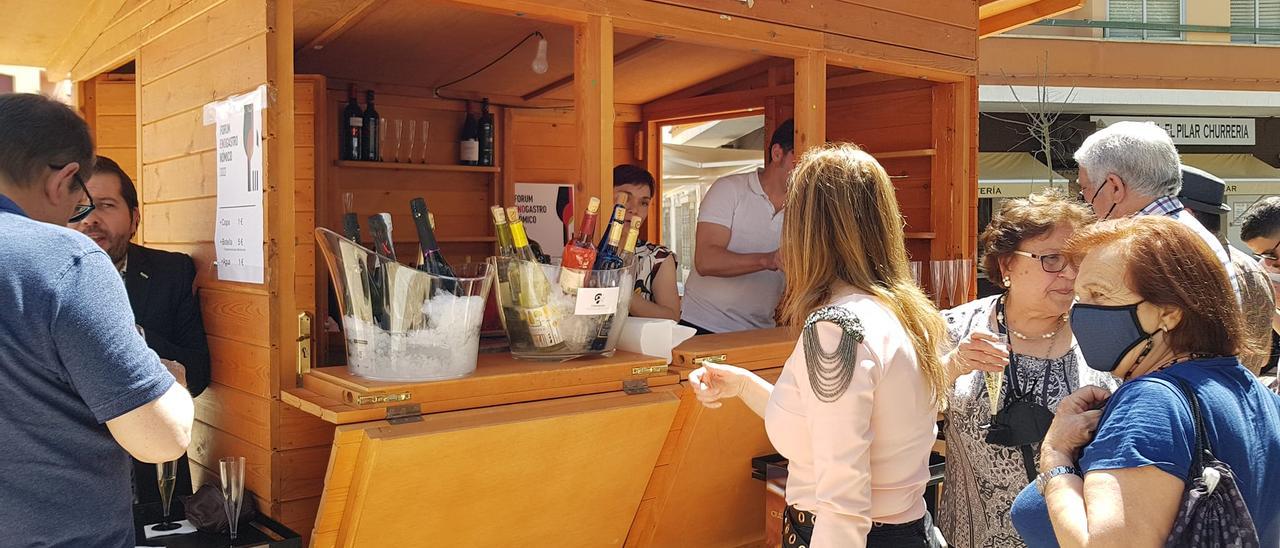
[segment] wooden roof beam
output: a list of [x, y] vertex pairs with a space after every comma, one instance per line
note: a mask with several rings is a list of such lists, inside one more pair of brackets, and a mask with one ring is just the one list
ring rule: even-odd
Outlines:
[[[639, 56], [661, 45], [665, 41], [655, 38], [651, 38], [614, 56], [613, 63], [615, 67]], [[535, 99], [571, 85], [574, 79], [573, 74], [564, 77], [522, 96], [523, 101], [529, 101]]]
[[[979, 39], [999, 34], [1048, 18], [1078, 9], [1082, 5], [1084, 0], [1038, 0], [1031, 2], [1024, 0], [1002, 0], [998, 0], [982, 4], [980, 10], [981, 16], [979, 24]], [[1004, 4], [1008, 4], [1008, 9], [1001, 9]]]
[[52, 81], [58, 81], [67, 76], [106, 27], [111, 23], [112, 19], [122, 8], [125, 0], [98, 0], [93, 2], [76, 24], [66, 35], [65, 41], [46, 59], [46, 78]]
[[335, 40], [379, 7], [386, 3], [386, 0], [363, 0], [340, 18], [332, 25], [318, 35], [297, 51], [301, 53], [321, 49]]
[[730, 85], [755, 76], [768, 73], [769, 69], [776, 64], [790, 65], [789, 60], [769, 58], [712, 78], [680, 90], [658, 99], [654, 102], [696, 97], [703, 95], [715, 89]]

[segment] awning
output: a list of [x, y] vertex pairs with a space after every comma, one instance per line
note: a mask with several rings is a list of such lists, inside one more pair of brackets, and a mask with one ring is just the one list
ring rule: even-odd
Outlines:
[[1050, 170], [1047, 166], [1029, 153], [1021, 152], [979, 152], [978, 157], [978, 198], [996, 198], [1025, 197], [1034, 192], [1049, 186], [1066, 187], [1068, 178]]
[[665, 185], [698, 182], [710, 183], [723, 176], [751, 171], [763, 165], [763, 152], [759, 150], [716, 148], [671, 144], [663, 144], [663, 169], [662, 175]]
[[1222, 179], [1227, 183], [1226, 195], [1269, 195], [1280, 194], [1280, 169], [1274, 168], [1250, 154], [1181, 154], [1182, 163], [1204, 170]]

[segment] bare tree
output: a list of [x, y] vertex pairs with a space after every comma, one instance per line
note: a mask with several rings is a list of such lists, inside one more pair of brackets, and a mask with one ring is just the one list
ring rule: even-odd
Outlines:
[[[1050, 89], [1047, 84], [1048, 74], [1048, 52], [1037, 65], [1037, 75], [1036, 96], [1034, 100], [1023, 100], [1014, 85], [1008, 84], [1011, 93], [1026, 117], [1026, 121], [1012, 118], [1005, 118], [994, 114], [983, 112], [983, 116], [1020, 127], [1019, 133], [1025, 134], [1025, 138], [1014, 146], [1015, 149], [1028, 141], [1035, 141], [1044, 157], [1048, 172], [1047, 177], [1050, 187], [1054, 187], [1056, 175], [1053, 159], [1070, 154], [1067, 147], [1077, 130], [1070, 125], [1081, 116], [1077, 114], [1059, 126], [1059, 120], [1064, 114], [1061, 107], [1072, 102], [1075, 96], [1076, 88], [1072, 87], [1061, 101], [1056, 101], [1050, 97]], [[1003, 74], [1008, 81], [1008, 74]]]

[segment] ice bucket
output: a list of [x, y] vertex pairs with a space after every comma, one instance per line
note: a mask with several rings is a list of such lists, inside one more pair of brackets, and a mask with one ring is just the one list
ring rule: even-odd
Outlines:
[[[619, 269], [584, 271], [576, 272], [582, 279], [582, 288], [565, 291], [559, 283], [561, 271], [559, 266], [540, 264], [508, 257], [489, 257], [488, 262], [498, 281], [498, 301], [502, 311], [503, 325], [510, 342], [511, 352], [516, 358], [544, 360], [566, 360], [588, 355], [613, 355], [625, 321], [629, 313], [629, 305], [634, 289], [637, 262], [629, 260]], [[547, 287], [537, 287], [538, 292], [548, 297], [535, 299], [546, 302], [544, 307], [531, 307], [528, 300], [521, 302], [517, 277], [529, 269], [539, 269], [546, 277]]]
[[457, 278], [436, 276], [380, 255], [328, 229], [316, 228], [315, 235], [329, 269], [338, 298], [346, 346], [348, 369], [355, 376], [382, 381], [428, 381], [461, 377], [474, 372], [477, 363], [480, 329], [492, 277], [488, 264], [468, 264], [455, 267]]

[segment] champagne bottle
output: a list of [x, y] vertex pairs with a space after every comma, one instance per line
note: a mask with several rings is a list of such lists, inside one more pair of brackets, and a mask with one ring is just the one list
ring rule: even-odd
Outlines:
[[507, 221], [506, 214], [503, 208], [495, 205], [491, 207], [491, 213], [495, 226], [498, 242], [497, 278], [498, 282], [499, 301], [502, 309], [502, 321], [511, 341], [522, 341], [527, 340], [527, 332], [518, 312], [511, 281], [516, 259], [516, 253], [512, 238], [512, 233]]
[[437, 241], [430, 213], [423, 198], [418, 197], [411, 200], [410, 207], [419, 240], [422, 264], [421, 270], [436, 276], [456, 278], [456, 274], [442, 254]]
[[479, 132], [477, 118], [471, 113], [470, 100], [465, 103], [466, 114], [459, 140], [460, 165], [474, 166], [479, 164]]
[[483, 166], [495, 166], [495, 122], [493, 114], [489, 111], [489, 101], [487, 97], [482, 100], [481, 115], [478, 122], [478, 139], [479, 143], [478, 158], [478, 165]]
[[584, 283], [586, 274], [592, 269], [596, 256], [596, 250], [591, 241], [594, 235], [600, 202], [598, 198], [591, 197], [587, 208], [583, 215], [579, 229], [565, 246], [562, 258], [562, 266], [559, 283], [561, 287], [566, 293], [570, 293], [581, 287]]
[[348, 88], [348, 102], [344, 110], [340, 121], [339, 148], [341, 160], [364, 160], [362, 142], [363, 114], [357, 102], [356, 95], [356, 88], [354, 84], [350, 84]]
[[379, 115], [374, 106], [374, 91], [366, 90], [366, 107], [362, 116], [361, 138], [363, 151], [362, 158], [367, 161], [382, 161], [379, 138], [380, 122]]
[[498, 251], [500, 257], [515, 257], [515, 251], [511, 230], [507, 223], [505, 211], [502, 207], [496, 205], [491, 207], [491, 213], [494, 220], [499, 247]]
[[[617, 192], [615, 195], [613, 210], [609, 222], [606, 226], [607, 230], [615, 221], [620, 222], [624, 220], [626, 213], [626, 206], [630, 199], [630, 194], [626, 192]], [[595, 247], [600, 248], [604, 246], [608, 238], [608, 231], [606, 230]]]
[[358, 244], [361, 244], [360, 235], [360, 224], [357, 215], [354, 210], [353, 199], [353, 193], [347, 191], [343, 196], [344, 209], [343, 224], [343, 233], [346, 238]]
[[375, 252], [388, 258], [394, 260], [396, 259], [392, 236], [392, 219], [390, 213], [383, 212], [369, 217], [370, 226]]
[[618, 220], [611, 223], [610, 229], [605, 244], [598, 250], [596, 259], [594, 266], [594, 270], [614, 270], [622, 267], [623, 263], [620, 246], [623, 229], [623, 224], [622, 220]]
[[631, 226], [629, 230], [620, 256], [624, 264], [634, 257], [639, 236], [640, 229], [643, 219], [638, 215], [631, 218]]
[[540, 348], [550, 348], [563, 343], [563, 336], [560, 331], [560, 319], [558, 311], [551, 305], [551, 292], [549, 283], [529, 244], [516, 208], [510, 206], [507, 210], [508, 223], [510, 227], [517, 260], [514, 264], [517, 271], [509, 274], [516, 274], [518, 282], [513, 289], [534, 346]]

